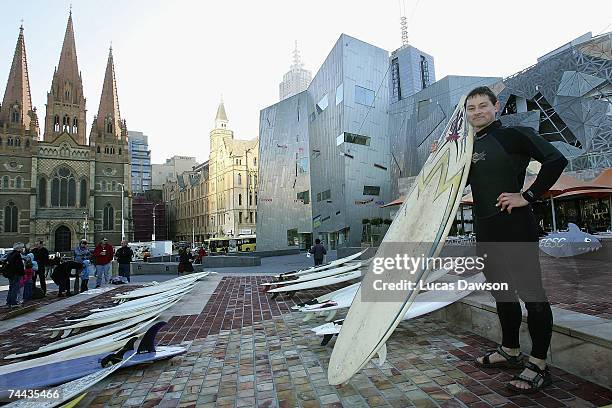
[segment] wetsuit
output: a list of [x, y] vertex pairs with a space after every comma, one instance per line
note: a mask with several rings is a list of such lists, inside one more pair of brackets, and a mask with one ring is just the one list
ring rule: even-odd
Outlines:
[[502, 330], [502, 345], [509, 348], [519, 348], [519, 332], [522, 316], [519, 298], [525, 302], [528, 313], [528, 326], [533, 345], [531, 355], [537, 358], [546, 359], [552, 333], [552, 313], [543, 287], [539, 260], [538, 227], [530, 205], [512, 209], [510, 214], [496, 205], [500, 193], [517, 193], [522, 191], [527, 166], [532, 158], [543, 164], [535, 182], [521, 195], [530, 203], [535, 201], [555, 183], [567, 164], [567, 160], [556, 148], [530, 128], [522, 127], [503, 127], [498, 120], [476, 133], [471, 167], [468, 182], [471, 186], [474, 203], [474, 222], [479, 255], [486, 254], [484, 271], [487, 281], [494, 283], [508, 283], [509, 290], [491, 291], [495, 299]]

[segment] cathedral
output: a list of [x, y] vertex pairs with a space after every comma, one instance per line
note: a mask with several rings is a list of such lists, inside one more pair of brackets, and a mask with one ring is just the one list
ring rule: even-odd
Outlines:
[[112, 48], [109, 52], [98, 111], [93, 120], [88, 141], [86, 135], [86, 100], [83, 90], [81, 73], [78, 66], [72, 16], [70, 12], [58, 65], [55, 69], [47, 96], [44, 127], [40, 127], [36, 108], [32, 104], [27, 63], [24, 30], [20, 29], [5, 92], [0, 109], [0, 248], [11, 248], [14, 242], [32, 243], [41, 238], [50, 251], [68, 251], [75, 247], [80, 239], [85, 238], [91, 243], [98, 243], [104, 236], [114, 245], [118, 245], [123, 235], [129, 240], [132, 236], [130, 161], [126, 123], [120, 116]]

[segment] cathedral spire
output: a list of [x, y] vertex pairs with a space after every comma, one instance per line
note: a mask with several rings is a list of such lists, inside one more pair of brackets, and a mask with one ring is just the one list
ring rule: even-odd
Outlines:
[[23, 25], [21, 25], [19, 34], [9, 75], [0, 113], [0, 123], [12, 123], [24, 126], [25, 129], [29, 129], [31, 120], [32, 103], [30, 90]]
[[215, 120], [215, 127], [219, 129], [222, 128], [227, 128], [228, 120], [224, 105], [223, 99], [221, 99], [220, 103], [219, 103]]
[[76, 80], [80, 76], [78, 66], [74, 32], [72, 16], [72, 11], [70, 11], [61, 52], [60, 59], [57, 71], [63, 77]]
[[113, 134], [118, 140], [121, 136], [122, 125], [120, 115], [118, 96], [117, 91], [113, 57], [111, 45], [109, 52], [105, 74], [100, 102], [96, 123], [97, 131], [103, 134]]
[[60, 55], [59, 63], [54, 72], [50, 91], [47, 95], [47, 106], [45, 120], [44, 141], [52, 141], [63, 132], [70, 134], [76, 142], [82, 145], [86, 145], [86, 136], [85, 131], [86, 123], [86, 100], [84, 96], [81, 76], [78, 67], [72, 14], [70, 10], [64, 38]]

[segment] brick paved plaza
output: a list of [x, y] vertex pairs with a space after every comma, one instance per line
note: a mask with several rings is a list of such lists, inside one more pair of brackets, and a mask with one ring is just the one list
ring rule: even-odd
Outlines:
[[[92, 388], [79, 406], [104, 407], [108, 406], [181, 407], [432, 407], [518, 407], [601, 407], [612, 403], [612, 391], [553, 367], [554, 385], [528, 397], [515, 395], [505, 389], [505, 383], [516, 373], [476, 368], [471, 361], [482, 352], [494, 346], [493, 342], [428, 316], [400, 324], [388, 343], [388, 360], [381, 368], [371, 363], [344, 386], [329, 386], [326, 377], [327, 366], [335, 339], [326, 346], [320, 346], [321, 339], [308, 329], [324, 322], [321, 316], [304, 323], [302, 314], [290, 311], [291, 306], [332, 289], [299, 292], [293, 300], [278, 298], [272, 301], [258, 286], [272, 278], [260, 274], [244, 276], [226, 275], [218, 278], [218, 282], [200, 313], [171, 317], [166, 327], [159, 333], [160, 344], [180, 344], [188, 347], [187, 353], [171, 360], [121, 370]], [[0, 334], [0, 357], [18, 350], [30, 349], [50, 341], [41, 331], [46, 327], [57, 325], [65, 318], [82, 314], [93, 306], [111, 304], [110, 297], [120, 289], [116, 288], [109, 292], [87, 297], [62, 312], [45, 316]], [[199, 285], [211, 285], [204, 280]]]

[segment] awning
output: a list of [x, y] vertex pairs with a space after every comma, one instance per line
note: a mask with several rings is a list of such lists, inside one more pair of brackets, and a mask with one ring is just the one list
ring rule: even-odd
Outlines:
[[555, 199], [569, 197], [574, 197], [582, 195], [598, 198], [607, 197], [612, 195], [612, 188], [601, 188], [599, 189], [595, 189], [581, 190], [571, 191], [555, 196]]
[[[547, 198], [551, 196], [555, 197], [562, 194], [572, 191], [595, 189], [599, 189], [603, 187], [593, 181], [589, 182], [586, 182], [565, 174], [562, 174], [557, 181], [547, 192], [541, 196]], [[527, 190], [532, 185], [536, 178], [536, 176], [530, 176], [525, 179], [523, 190]]]
[[606, 188], [612, 188], [612, 168], [606, 168], [600, 175], [590, 182], [590, 183]]

